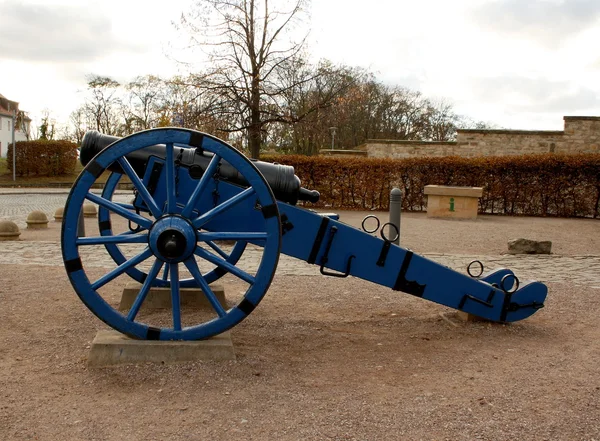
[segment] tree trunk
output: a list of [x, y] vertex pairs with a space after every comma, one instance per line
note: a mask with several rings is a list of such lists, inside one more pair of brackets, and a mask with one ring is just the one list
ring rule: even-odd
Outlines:
[[250, 113], [251, 121], [248, 131], [248, 145], [250, 152], [251, 158], [259, 159], [261, 143], [261, 128], [260, 95], [258, 74], [255, 74], [252, 82]]
[[258, 159], [260, 155], [261, 139], [260, 112], [255, 112], [254, 109], [251, 113], [251, 124], [248, 130], [248, 145], [250, 153], [251, 158]]

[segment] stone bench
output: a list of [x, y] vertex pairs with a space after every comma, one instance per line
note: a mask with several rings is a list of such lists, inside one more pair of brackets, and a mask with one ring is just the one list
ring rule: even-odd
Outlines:
[[424, 194], [427, 195], [427, 217], [436, 217], [466, 219], [476, 219], [478, 210], [478, 200], [482, 195], [483, 191], [483, 187], [466, 187], [450, 186], [428, 185], [424, 187]]

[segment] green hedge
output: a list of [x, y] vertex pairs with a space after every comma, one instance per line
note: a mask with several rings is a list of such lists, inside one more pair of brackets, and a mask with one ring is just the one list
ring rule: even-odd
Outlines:
[[[22, 141], [16, 142], [16, 174], [19, 176], [37, 175], [42, 176], [54, 176], [72, 173], [74, 171], [77, 159], [77, 144], [66, 141], [57, 141], [38, 140], [34, 141]], [[10, 143], [7, 154], [7, 163], [9, 171], [12, 173], [13, 158], [13, 147]]]
[[342, 158], [315, 156], [273, 156], [260, 158], [266, 161], [277, 161], [294, 167], [304, 187], [318, 190], [321, 194], [320, 206], [340, 208], [387, 210], [389, 206], [389, 192], [395, 186], [402, 190], [402, 206], [404, 210], [421, 211], [426, 209], [426, 198], [423, 192], [426, 185], [478, 186], [484, 189], [479, 205], [479, 213], [519, 215], [574, 217], [598, 217], [600, 197], [600, 154], [585, 154], [571, 155], [545, 154], [538, 155], [467, 158], [455, 157], [396, 159], [381, 159], [353, 157]]

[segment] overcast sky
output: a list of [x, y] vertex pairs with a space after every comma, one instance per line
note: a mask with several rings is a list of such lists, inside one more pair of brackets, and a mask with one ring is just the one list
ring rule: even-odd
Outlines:
[[[564, 115], [600, 115], [600, 0], [361, 0], [313, 0], [306, 25], [310, 32], [308, 52], [315, 60], [326, 58], [334, 62], [369, 68], [382, 81], [419, 90], [429, 97], [450, 99], [459, 114], [512, 129], [562, 130]], [[138, 75], [152, 74], [166, 76], [186, 72], [186, 68], [173, 60], [185, 57], [184, 42], [172, 23], [189, 8], [192, 0], [107, 0], [88, 2], [77, 0], [0, 0], [0, 93], [15, 101], [36, 120], [45, 107], [60, 122], [66, 122], [69, 113], [83, 102], [87, 74], [107, 75], [123, 83]]]

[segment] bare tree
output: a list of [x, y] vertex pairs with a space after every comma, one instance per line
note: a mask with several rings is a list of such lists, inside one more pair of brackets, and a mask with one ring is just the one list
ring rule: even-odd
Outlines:
[[259, 158], [262, 139], [267, 125], [275, 122], [290, 123], [288, 116], [281, 112], [277, 101], [286, 88], [277, 81], [277, 74], [287, 62], [298, 56], [307, 36], [296, 41], [286, 38], [302, 17], [307, 0], [295, 0], [291, 3], [280, 1], [275, 7], [267, 0], [201, 0], [193, 13], [184, 15], [182, 22], [194, 35], [196, 43], [211, 47], [210, 58], [213, 66], [203, 78], [203, 85], [224, 102], [223, 109], [236, 114], [235, 126], [225, 130], [232, 131], [242, 131], [247, 133], [249, 151], [252, 157]]
[[54, 138], [56, 126], [56, 120], [51, 117], [51, 113], [49, 109], [43, 109], [42, 114], [41, 123], [39, 127], [39, 139], [44, 140], [53, 140]]
[[17, 129], [23, 133], [28, 141], [29, 141], [31, 137], [30, 130], [30, 124], [31, 120], [26, 112], [19, 110], [17, 113], [16, 125]]
[[85, 109], [85, 106], [81, 106], [70, 113], [69, 121], [72, 131], [70, 132], [72, 136], [71, 138], [73, 142], [80, 144], [86, 131], [88, 126], [87, 117]]
[[164, 91], [163, 82], [159, 77], [152, 75], [138, 76], [132, 81], [126, 85], [127, 95], [127, 106], [123, 106], [125, 114], [125, 120], [128, 121], [132, 131], [145, 130], [156, 126], [159, 119], [159, 115], [158, 110], [162, 100], [162, 95]]
[[117, 94], [120, 84], [116, 81], [108, 77], [104, 77], [96, 75], [92, 75], [88, 77], [88, 89], [92, 96], [86, 101], [85, 110], [95, 123], [95, 129], [106, 134], [111, 135], [118, 134], [118, 112], [121, 102]]
[[279, 134], [285, 136], [285, 141], [278, 141], [285, 146], [284, 150], [305, 154], [314, 154], [327, 145], [330, 135], [330, 127], [341, 122], [343, 118], [339, 111], [346, 106], [340, 104], [346, 102], [348, 97], [363, 78], [364, 71], [343, 66], [335, 66], [325, 60], [315, 67], [299, 60], [289, 66], [281, 80], [281, 84], [286, 85], [283, 96], [281, 112], [287, 115], [288, 121], [294, 124], [288, 130], [279, 126]]
[[494, 123], [488, 121], [474, 120], [472, 118], [465, 116], [460, 116], [457, 125], [458, 129], [464, 129], [485, 130], [502, 129], [504, 128]]
[[452, 104], [446, 100], [441, 99], [439, 100], [430, 100], [427, 107], [427, 129], [424, 135], [425, 139], [433, 141], [450, 141], [455, 139], [456, 137], [457, 124], [459, 123], [459, 116], [454, 112]]
[[[263, 64], [256, 94], [252, 87], [252, 65], [245, 70], [235, 71], [241, 66], [233, 61], [245, 59], [240, 55], [223, 53], [220, 62], [227, 63], [208, 72], [179, 76], [163, 80], [150, 75], [136, 78], [124, 87], [109, 77], [90, 76], [88, 80], [88, 95], [85, 104], [71, 114], [71, 129], [61, 136], [46, 113], [42, 126], [32, 126], [34, 131], [45, 137], [67, 136], [79, 143], [87, 129], [94, 128], [105, 133], [122, 136], [151, 127], [179, 126], [201, 130], [226, 140], [236, 147], [258, 157], [262, 146], [273, 150], [311, 155], [332, 145], [332, 128], [336, 127], [335, 148], [352, 148], [372, 139], [446, 141], [455, 139], [457, 128], [495, 128], [492, 124], [479, 122], [456, 114], [450, 101], [426, 99], [420, 92], [397, 86], [388, 86], [378, 81], [372, 73], [358, 68], [334, 65], [325, 60], [313, 65], [294, 46], [294, 52], [273, 50], [273, 57], [280, 56], [275, 64]], [[241, 44], [230, 46], [235, 42], [231, 39], [222, 44], [243, 52]], [[224, 5], [223, 0], [202, 0], [214, 7]], [[239, 5], [257, 5], [249, 0]], [[252, 106], [257, 96], [258, 108]], [[238, 23], [228, 14], [228, 20]], [[235, 28], [231, 25], [227, 28], [228, 32]], [[264, 66], [271, 69], [264, 73]]]
[[164, 96], [160, 109], [161, 121], [172, 125], [196, 129], [227, 139], [232, 131], [231, 128], [235, 125], [230, 119], [232, 112], [227, 109], [219, 96], [211, 92], [209, 88], [205, 87], [202, 76], [194, 75], [183, 77], [173, 77], [165, 82]]

